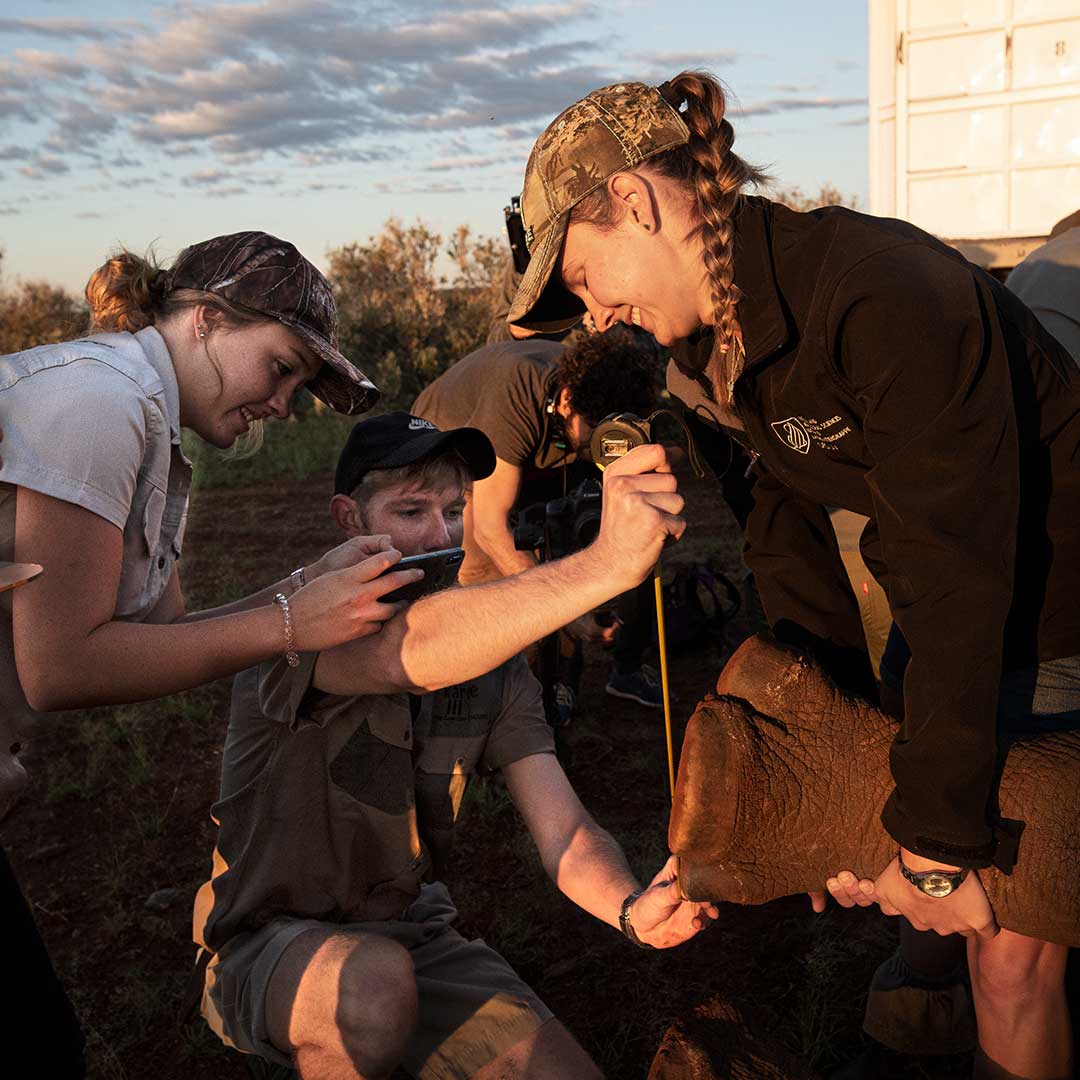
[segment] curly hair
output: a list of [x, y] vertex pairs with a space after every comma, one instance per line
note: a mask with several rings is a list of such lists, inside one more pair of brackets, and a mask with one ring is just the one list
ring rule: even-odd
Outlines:
[[[743, 361], [742, 333], [736, 309], [742, 294], [733, 280], [734, 229], [732, 218], [747, 184], [762, 185], [769, 176], [731, 151], [735, 132], [726, 116], [727, 106], [723, 86], [706, 72], [685, 71], [670, 80], [671, 91], [686, 103], [682, 114], [690, 133], [690, 142], [651, 157], [639, 167], [639, 171], [652, 170], [683, 185], [699, 217], [696, 232], [703, 240], [705, 269], [710, 281], [714, 311], [715, 343], [710, 368], [719, 403], [729, 402]], [[618, 223], [606, 184], [581, 201], [572, 211], [571, 220], [589, 222], [601, 228], [609, 228]]]
[[613, 412], [629, 412], [645, 417], [655, 409], [658, 398], [665, 354], [652, 336], [639, 328], [619, 323], [600, 334], [579, 333], [566, 341], [558, 362], [560, 385], [568, 391], [571, 409], [593, 427]]

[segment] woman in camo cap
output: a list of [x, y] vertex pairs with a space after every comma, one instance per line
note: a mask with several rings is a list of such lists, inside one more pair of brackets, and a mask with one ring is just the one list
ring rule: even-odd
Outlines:
[[[994, 794], [999, 735], [1080, 721], [1080, 388], [1069, 356], [1016, 298], [946, 245], [911, 225], [830, 206], [802, 214], [742, 191], [764, 175], [735, 155], [723, 88], [709, 75], [686, 71], [658, 88], [629, 82], [596, 90], [560, 114], [538, 140], [527, 165], [521, 207], [531, 259], [507, 319], [516, 334], [563, 329], [588, 312], [600, 332], [617, 320], [642, 326], [675, 351], [667, 386], [714, 433], [709, 443], [721, 448], [726, 433], [744, 443], [756, 462], [755, 504], [747, 527], [747, 557], [773, 628], [866, 665], [859, 613], [828, 524], [827, 507], [836, 505], [871, 518], [860, 546], [887, 586], [892, 615], [912, 656], [904, 681], [904, 727], [890, 754], [896, 786], [881, 815], [900, 852], [872, 881], [844, 871], [826, 883], [836, 900], [904, 914], [917, 929], [967, 935], [982, 1064], [996, 1075], [1071, 1076], [1073, 1046], [1063, 988], [1066, 947], [999, 931], [976, 870], [994, 863], [1008, 872], [1017, 859], [1016, 832], [997, 813]], [[714, 463], [721, 476], [730, 451]]]
[[[336, 308], [327, 280], [293, 245], [258, 231], [214, 238], [186, 249], [168, 271], [124, 251], [95, 271], [87, 287], [92, 334], [83, 340], [43, 346], [0, 358], [0, 560], [44, 566], [41, 577], [6, 597], [0, 612], [0, 819], [10, 810], [28, 780], [19, 759], [41, 712], [135, 701], [171, 694], [245, 669], [277, 654], [321, 650], [375, 631], [397, 608], [378, 602], [381, 595], [420, 576], [412, 570], [378, 576], [401, 557], [381, 538], [354, 539], [252, 596], [210, 611], [186, 614], [178, 573], [192, 468], [180, 448], [182, 427], [221, 449], [256, 434], [264, 418], [287, 418], [292, 397], [302, 385], [339, 412], [354, 413], [373, 405], [379, 392], [336, 348]], [[10, 929], [7, 975], [22, 1010], [6, 1010], [2, 1029], [9, 1048], [46, 1017], [51, 1037], [34, 1051], [40, 1075], [78, 1076], [81, 1038], [17, 885], [0, 849], [0, 918]]]

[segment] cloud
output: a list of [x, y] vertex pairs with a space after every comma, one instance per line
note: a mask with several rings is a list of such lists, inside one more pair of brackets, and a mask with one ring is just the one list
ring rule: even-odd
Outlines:
[[232, 170], [207, 169], [196, 171], [183, 178], [182, 182], [184, 186], [198, 189], [207, 194], [216, 196], [246, 192], [250, 193], [253, 189], [278, 187], [281, 183], [281, 177], [274, 175], [261, 175], [245, 174]]
[[787, 112], [811, 109], [836, 109], [867, 105], [867, 97], [841, 98], [801, 96], [774, 98], [744, 106], [736, 105], [733, 111], [742, 116], [770, 115]]
[[229, 178], [228, 174], [219, 170], [204, 170], [191, 174], [184, 178], [183, 183], [187, 186], [202, 186], [218, 184]]
[[106, 215], [97, 211], [81, 211], [75, 215], [77, 219], [88, 220], [103, 219]]
[[20, 67], [30, 74], [42, 74], [54, 79], [70, 79], [77, 80], [85, 78], [89, 69], [85, 66], [62, 54], [30, 49], [17, 49], [14, 55]]
[[[295, 184], [321, 180], [298, 172], [392, 160], [415, 175], [468, 169], [475, 176], [513, 156], [515, 174], [538, 131], [572, 98], [622, 76], [597, 58], [596, 38], [604, 10], [592, 0], [448, 0], [437, 5], [414, 0], [229, 0], [213, 6], [205, 0], [175, 0], [143, 21], [95, 21], [72, 18], [0, 19], [0, 32], [46, 38], [37, 48], [22, 48], [0, 63], [0, 126], [20, 124], [9, 140], [25, 144], [23, 175], [39, 181], [61, 176], [76, 164], [120, 172], [157, 168], [187, 174], [186, 185], [200, 172], [278, 168]], [[732, 50], [714, 50], [695, 59], [736, 62]], [[653, 60], [677, 68], [683, 54], [653, 54]], [[220, 193], [245, 180], [201, 184]]]
[[123, 24], [95, 19], [84, 19], [57, 17], [45, 17], [43, 18], [0, 18], [0, 34], [33, 35], [67, 40], [76, 39], [89, 39], [105, 41], [124, 34]]
[[623, 54], [626, 60], [638, 65], [644, 70], [663, 70], [671, 77], [685, 69], [698, 69], [715, 70], [721, 67], [731, 67], [746, 56], [735, 49], [705, 50], [656, 52], [633, 51]]
[[[495, 166], [506, 166], [508, 159], [519, 156], [508, 150], [500, 154], [485, 156], [480, 155], [468, 157], [449, 158], [432, 161], [424, 167], [424, 171], [429, 172], [454, 171], [487, 168]], [[526, 156], [529, 148], [525, 148]]]
[[29, 164], [19, 169], [20, 174], [30, 179], [39, 180], [65, 174], [70, 171], [70, 166], [58, 157], [51, 155], [40, 155]]

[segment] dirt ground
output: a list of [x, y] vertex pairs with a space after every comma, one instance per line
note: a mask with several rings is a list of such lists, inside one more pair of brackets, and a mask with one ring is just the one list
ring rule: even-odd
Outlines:
[[[35, 746], [34, 790], [4, 825], [2, 837], [88, 1034], [92, 1078], [177, 1080], [246, 1077], [244, 1058], [222, 1047], [199, 1020], [186, 1026], [180, 1020], [194, 948], [190, 941], [190, 901], [209, 871], [214, 836], [208, 810], [215, 797], [230, 687], [224, 682], [154, 704], [59, 716]], [[465, 802], [449, 884], [462, 915], [462, 931], [483, 937], [507, 956], [612, 1078], [642, 1078], [671, 1019], [714, 995], [739, 1009], [755, 1031], [768, 1034], [823, 1075], [920, 1077], [965, 1075], [966, 1059], [926, 1062], [891, 1058], [858, 1068], [870, 1045], [859, 1029], [870, 973], [893, 948], [895, 927], [875, 910], [811, 915], [807, 898], [795, 897], [759, 908], [724, 907], [717, 925], [679, 951], [642, 952], [565, 900], [547, 880], [506, 796], [488, 783], [474, 786]], [[323, 550], [333, 539], [325, 509], [330, 483], [327, 471], [301, 481], [279, 480], [225, 490], [202, 490], [194, 501], [182, 569], [189, 608], [207, 606], [260, 586]], [[609, 657], [589, 655], [580, 717], [568, 734], [567, 772], [587, 807], [623, 844], [637, 873], [649, 877], [664, 863], [668, 790], [661, 714], [603, 695]], [[706, 483], [688, 484], [690, 532], [670, 560], [715, 556], [731, 575], [739, 572], [737, 529]], [[676, 741], [697, 700], [711, 687], [731, 644], [707, 642], [672, 659]]]

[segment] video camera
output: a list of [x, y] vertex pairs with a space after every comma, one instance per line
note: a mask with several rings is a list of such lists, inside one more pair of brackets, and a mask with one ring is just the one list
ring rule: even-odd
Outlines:
[[523, 275], [529, 265], [530, 257], [526, 240], [526, 233], [521, 212], [521, 201], [519, 196], [512, 196], [510, 205], [504, 208], [506, 228], [514, 263], [515, 272]]
[[542, 562], [557, 559], [583, 549], [595, 539], [600, 529], [602, 498], [602, 489], [597, 481], [591, 478], [585, 480], [566, 496], [543, 503], [534, 504], [520, 510], [514, 529], [514, 541], [517, 550], [539, 551]]

